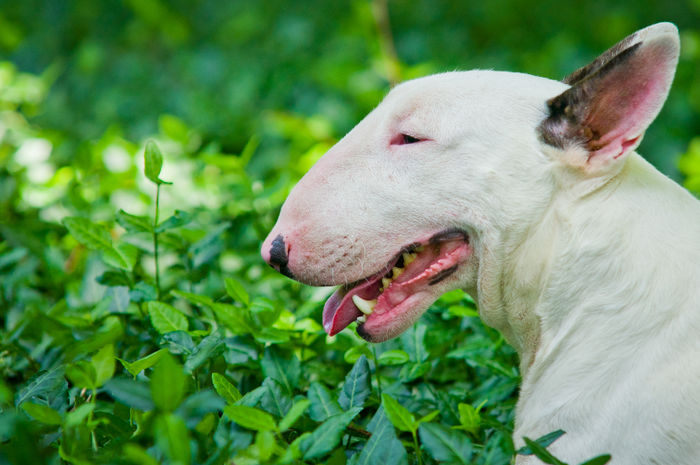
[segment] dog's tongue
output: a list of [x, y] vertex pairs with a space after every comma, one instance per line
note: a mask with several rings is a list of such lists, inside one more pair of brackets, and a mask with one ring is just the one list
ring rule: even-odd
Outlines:
[[335, 291], [333, 295], [328, 299], [324, 307], [323, 314], [323, 326], [326, 332], [331, 336], [337, 334], [358, 318], [362, 314], [352, 301], [352, 296], [357, 295], [366, 300], [373, 300], [378, 292], [378, 283], [381, 278], [381, 274], [376, 278], [354, 287], [349, 290], [342, 287]]

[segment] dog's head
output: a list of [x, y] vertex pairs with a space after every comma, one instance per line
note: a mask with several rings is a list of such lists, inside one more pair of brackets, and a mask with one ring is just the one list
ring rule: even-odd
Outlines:
[[669, 89], [678, 56], [678, 34], [673, 24], [661, 23], [635, 33], [562, 82], [517, 73], [478, 71], [446, 73], [405, 82], [392, 90], [383, 102], [317, 162], [289, 194], [277, 223], [262, 246], [262, 258], [285, 275], [311, 285], [341, 285], [324, 307], [323, 322], [328, 334], [335, 334], [359, 318], [358, 332], [368, 341], [384, 341], [404, 331], [444, 292], [461, 287], [476, 297], [483, 317], [498, 320], [500, 276], [511, 248], [521, 241], [562, 189], [592, 189], [616, 174], [662, 106]]

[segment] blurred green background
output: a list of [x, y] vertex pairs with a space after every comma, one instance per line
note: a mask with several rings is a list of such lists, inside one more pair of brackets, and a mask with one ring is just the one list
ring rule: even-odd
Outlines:
[[[411, 445], [405, 429], [389, 463], [414, 463], [416, 451], [424, 450], [426, 463], [445, 463], [445, 449], [431, 440], [436, 428], [465, 450], [459, 463], [506, 463], [514, 452], [510, 437], [518, 380], [516, 355], [496, 332], [482, 326], [472, 301], [459, 291], [445, 295], [404, 337], [370, 347], [349, 330], [327, 339], [319, 323], [326, 289], [315, 289], [287, 280], [262, 263], [258, 251], [291, 187], [316, 160], [379, 102], [394, 82], [438, 72], [474, 68], [518, 71], [560, 79], [634, 31], [659, 21], [674, 21], [681, 33], [682, 53], [671, 96], [638, 151], [698, 196], [700, 179], [700, 0], [490, 1], [398, 0], [219, 1], [215, 0], [0, 0], [0, 314], [5, 325], [0, 333], [0, 463], [14, 463], [77, 463], [155, 463], [155, 459], [183, 463], [224, 463], [236, 453], [238, 463], [270, 463], [269, 441], [277, 441], [276, 458], [293, 449], [298, 434], [323, 432], [325, 416], [311, 414], [283, 437], [251, 433], [220, 414], [225, 399], [211, 374], [228, 378], [252, 405], [280, 419], [297, 396], [318, 404], [318, 392], [342, 392], [351, 373], [364, 373], [366, 409], [352, 421], [364, 428], [382, 419], [382, 390], [429, 423]], [[310, 464], [330, 455], [329, 463], [364, 460], [366, 436], [340, 441], [343, 425], [323, 452], [295, 449]], [[154, 219], [156, 186], [144, 176], [144, 144], [155, 139], [164, 156], [160, 196], [159, 222]], [[160, 372], [188, 380], [166, 411], [153, 411], [168, 383], [150, 382]], [[168, 351], [184, 363], [171, 361], [150, 372], [156, 358], [135, 371], [131, 362]], [[159, 237], [160, 280], [156, 279], [155, 237]], [[288, 381], [285, 369], [295, 374], [283, 396], [277, 382]], [[269, 369], [284, 361], [285, 371]], [[163, 324], [164, 314], [178, 324]], [[281, 399], [286, 409], [270, 406]]]

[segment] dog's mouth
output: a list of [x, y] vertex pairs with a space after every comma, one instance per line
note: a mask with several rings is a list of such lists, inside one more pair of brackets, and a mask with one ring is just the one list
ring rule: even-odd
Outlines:
[[349, 285], [341, 286], [326, 302], [323, 313], [323, 325], [326, 332], [332, 336], [343, 330], [354, 321], [358, 322], [357, 332], [365, 339], [371, 342], [379, 342], [392, 338], [407, 329], [444, 291], [444, 286], [436, 286], [449, 279], [467, 259], [472, 254], [467, 234], [460, 230], [451, 229], [436, 234], [426, 241], [413, 243], [402, 248], [398, 254], [379, 272]]

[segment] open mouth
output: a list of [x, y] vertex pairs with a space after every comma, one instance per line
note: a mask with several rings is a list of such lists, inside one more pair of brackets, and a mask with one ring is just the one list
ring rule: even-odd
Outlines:
[[452, 276], [471, 254], [467, 233], [460, 230], [450, 229], [436, 234], [426, 241], [414, 243], [405, 247], [379, 272], [349, 285], [341, 286], [326, 302], [323, 313], [323, 325], [326, 332], [332, 336], [341, 331], [354, 321], [359, 323], [357, 330], [362, 337], [373, 342], [379, 342], [395, 336], [407, 328], [444, 292], [438, 284]]

